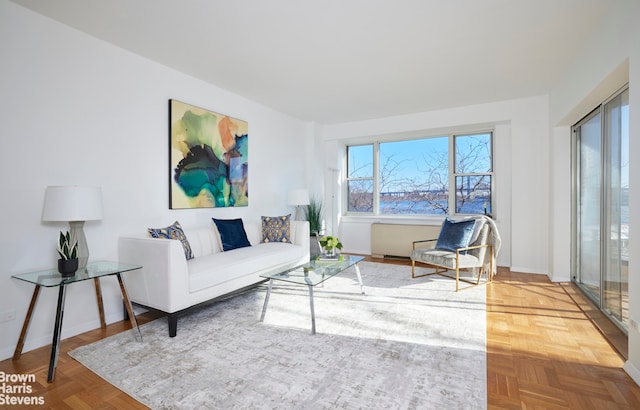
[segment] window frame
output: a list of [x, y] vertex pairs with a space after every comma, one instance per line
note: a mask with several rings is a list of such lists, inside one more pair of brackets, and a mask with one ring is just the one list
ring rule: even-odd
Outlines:
[[[462, 132], [452, 132], [442, 133], [425, 136], [401, 136], [391, 139], [373, 139], [369, 141], [360, 141], [352, 144], [344, 143], [344, 167], [345, 171], [342, 179], [344, 188], [342, 188], [344, 216], [355, 217], [409, 218], [440, 217], [459, 217], [477, 215], [472, 213], [456, 212], [457, 199], [455, 186], [456, 176], [489, 176], [491, 195], [490, 194], [491, 208], [487, 215], [494, 218], [496, 214], [495, 165], [495, 128], [489, 128], [466, 130]], [[380, 161], [380, 144], [443, 137], [448, 138], [448, 200], [448, 214], [417, 213], [413, 214], [398, 214], [380, 213], [380, 177], [379, 173]], [[456, 173], [455, 154], [455, 137], [475, 136], [473, 135], [489, 134], [490, 142], [489, 159], [491, 168], [490, 172]], [[373, 185], [373, 211], [349, 211], [349, 182], [358, 180], [371, 180]], [[362, 146], [372, 146], [373, 177], [349, 177], [349, 148]]]

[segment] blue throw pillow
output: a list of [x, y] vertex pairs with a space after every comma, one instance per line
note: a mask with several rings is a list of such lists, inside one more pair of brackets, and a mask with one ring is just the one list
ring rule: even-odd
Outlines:
[[224, 220], [212, 218], [217, 228], [220, 235], [220, 240], [224, 251], [251, 246], [246, 234], [242, 220], [241, 218], [236, 219]]
[[470, 241], [474, 231], [475, 223], [475, 219], [456, 221], [447, 218], [443, 223], [435, 248], [437, 249], [446, 250], [454, 252], [459, 248], [463, 248], [469, 246]]

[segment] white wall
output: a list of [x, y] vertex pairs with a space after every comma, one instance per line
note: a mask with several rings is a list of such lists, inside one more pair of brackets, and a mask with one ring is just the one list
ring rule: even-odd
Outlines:
[[[333, 148], [327, 149], [328, 163], [339, 163], [339, 156], [346, 144], [355, 143], [375, 136], [381, 139], [399, 135], [437, 135], [442, 132], [471, 130], [489, 126], [495, 127], [495, 180], [496, 194], [495, 215], [503, 242], [503, 246], [498, 259], [499, 264], [522, 272], [547, 273], [548, 251], [547, 243], [548, 231], [548, 178], [549, 160], [548, 155], [549, 127], [548, 114], [549, 110], [547, 96], [522, 99], [364, 121], [326, 126], [323, 131], [325, 142]], [[370, 253], [370, 224], [386, 217], [362, 217], [349, 216], [341, 218], [340, 233], [347, 250], [363, 253]], [[396, 219], [402, 223], [441, 223], [441, 219], [425, 217]]]
[[[630, 48], [630, 68], [629, 72], [630, 92], [630, 158], [635, 159], [630, 161], [630, 208], [636, 212], [630, 212], [629, 271], [629, 314], [631, 321], [629, 336], [629, 359], [625, 365], [625, 369], [632, 377], [636, 383], [640, 385], [640, 326], [640, 272], [640, 213], [636, 211], [640, 209], [640, 167], [640, 122], [640, 48], [636, 45]], [[630, 39], [640, 38], [640, 26], [634, 24]], [[637, 4], [635, 10], [635, 23], [640, 17], [640, 4]]]
[[[630, 97], [629, 105], [630, 113], [630, 209], [637, 210], [640, 206], [640, 181], [636, 178], [640, 173], [640, 164], [636, 160], [640, 155], [640, 91], [640, 47], [636, 44], [640, 34], [640, 27], [637, 23], [640, 18], [640, 3], [632, 0], [621, 0], [613, 3], [609, 13], [580, 50], [570, 50], [577, 55], [573, 62], [550, 95], [550, 114], [552, 130], [551, 151], [554, 175], [550, 181], [553, 193], [551, 204], [554, 214], [552, 219], [553, 227], [550, 238], [552, 255], [551, 274], [554, 280], [569, 280], [570, 270], [570, 201], [571, 197], [570, 180], [570, 127], [600, 103], [619, 89], [625, 82], [629, 81]], [[631, 211], [630, 216], [629, 261], [629, 315], [632, 322], [629, 331], [629, 359], [625, 364], [625, 369], [636, 382], [640, 384], [640, 335], [637, 324], [640, 320], [640, 283], [638, 267], [640, 263], [640, 213]]]
[[[117, 259], [117, 239], [119, 235], [143, 231], [149, 226], [166, 226], [178, 219], [184, 226], [208, 224], [211, 217], [242, 217], [251, 218], [293, 212], [285, 203], [289, 188], [307, 186], [305, 144], [312, 132], [308, 125], [228, 92], [91, 37], [4, 0], [0, 0], [0, 49], [2, 56], [0, 67], [0, 115], [2, 147], [2, 196], [3, 234], [0, 239], [0, 312], [16, 311], [16, 320], [0, 323], [0, 360], [12, 355], [33, 289], [31, 285], [10, 278], [11, 274], [56, 266], [55, 243], [59, 230], [67, 229], [66, 224], [40, 222], [45, 186], [61, 184], [88, 184], [102, 187], [104, 198], [104, 220], [86, 223], [85, 228], [92, 259]], [[249, 125], [249, 206], [243, 209], [168, 210], [168, 101], [170, 97], [248, 121]], [[63, 337], [99, 327], [94, 291], [89, 281], [70, 286], [67, 295]], [[25, 350], [51, 343], [56, 297], [56, 289], [45, 289], [41, 292], [28, 335]], [[108, 322], [122, 319], [122, 308], [117, 283], [112, 278], [103, 280], [104, 301]]]

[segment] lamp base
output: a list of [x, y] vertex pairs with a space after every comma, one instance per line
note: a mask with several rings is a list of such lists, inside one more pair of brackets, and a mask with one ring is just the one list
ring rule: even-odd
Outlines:
[[85, 221], [69, 221], [70, 229], [70, 235], [71, 243], [77, 241], [78, 246], [78, 250], [77, 254], [78, 258], [78, 270], [84, 271], [86, 268], [89, 256], [89, 252], [86, 238], [84, 233], [83, 228]]

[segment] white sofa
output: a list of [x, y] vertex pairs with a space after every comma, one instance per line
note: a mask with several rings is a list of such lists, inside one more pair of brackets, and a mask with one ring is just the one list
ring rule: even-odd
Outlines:
[[251, 222], [243, 221], [246, 234], [252, 246], [235, 249], [223, 252], [215, 225], [192, 229], [182, 228], [191, 247], [194, 259], [186, 260], [182, 244], [177, 240], [151, 238], [144, 235], [121, 237], [119, 241], [119, 260], [124, 263], [129, 263], [142, 265], [142, 269], [123, 275], [129, 296], [132, 302], [142, 306], [162, 311], [168, 314], [169, 334], [173, 338], [177, 333], [177, 317], [182, 311], [196, 305], [256, 284], [265, 280], [259, 275], [279, 272], [308, 262], [310, 254], [309, 249], [310, 234], [308, 221], [291, 221], [291, 243], [262, 243], [261, 222]]

